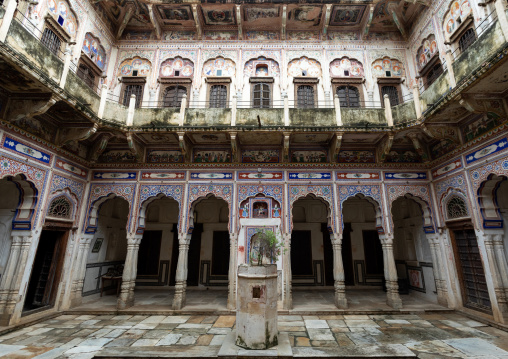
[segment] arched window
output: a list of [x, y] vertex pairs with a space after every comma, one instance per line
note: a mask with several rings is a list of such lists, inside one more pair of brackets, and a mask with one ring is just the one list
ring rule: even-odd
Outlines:
[[163, 106], [166, 107], [179, 108], [181, 105], [181, 101], [182, 103], [183, 96], [187, 94], [187, 92], [186, 88], [182, 86], [177, 85], [175, 86], [170, 86], [166, 88], [164, 95], [163, 102]]
[[268, 207], [267, 203], [263, 202], [255, 202], [253, 205], [253, 218], [267, 218], [269, 217], [268, 212]]
[[210, 88], [210, 108], [226, 108], [227, 106], [227, 86], [223, 85], [212, 85]]
[[339, 98], [341, 108], [342, 107], [359, 107], [359, 89], [353, 86], [340, 86], [338, 87], [337, 88], [336, 93]]
[[459, 42], [459, 47], [462, 53], [463, 52], [467, 49], [467, 48], [473, 44], [476, 39], [476, 34], [474, 30], [475, 29], [470, 28], [460, 37]]
[[61, 40], [51, 29], [47, 28], [45, 28], [42, 36], [41, 41], [48, 49], [56, 55], [59, 56], [59, 54], [61, 46]]
[[298, 108], [315, 108], [314, 103], [315, 99], [314, 94], [314, 88], [313, 86], [305, 85], [299, 85], [297, 91], [297, 104]]
[[258, 83], [254, 85], [253, 92], [253, 108], [270, 108], [271, 106], [270, 85], [267, 83]]
[[57, 219], [72, 220], [72, 204], [66, 197], [62, 196], [53, 200], [50, 205], [47, 213], [47, 217]]
[[465, 202], [462, 198], [455, 196], [454, 196], [447, 202], [446, 209], [447, 213], [447, 217], [449, 220], [453, 219], [464, 218], [469, 216], [466, 203]]
[[388, 95], [390, 102], [391, 106], [395, 106], [399, 104], [399, 95], [397, 87], [393, 86], [382, 86], [381, 90], [382, 98], [384, 98], [384, 95]]
[[441, 63], [439, 62], [431, 68], [427, 73], [426, 78], [426, 85], [427, 87], [431, 85], [443, 72], [443, 68]]
[[123, 99], [122, 105], [129, 107], [130, 98], [133, 93], [136, 97], [136, 100], [135, 107], [138, 108], [140, 107], [141, 99], [142, 99], [143, 87], [142, 85], [134, 84], [130, 85], [126, 85], [125, 87]]

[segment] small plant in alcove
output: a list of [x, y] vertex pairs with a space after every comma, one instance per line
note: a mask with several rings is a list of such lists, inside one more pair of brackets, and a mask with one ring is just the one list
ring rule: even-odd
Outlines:
[[272, 229], [263, 228], [258, 232], [256, 233], [255, 238], [253, 238], [251, 242], [250, 259], [250, 265], [254, 265], [263, 266], [263, 259], [266, 258], [269, 263], [275, 263], [280, 255], [286, 250], [282, 241], [279, 241], [275, 233]]

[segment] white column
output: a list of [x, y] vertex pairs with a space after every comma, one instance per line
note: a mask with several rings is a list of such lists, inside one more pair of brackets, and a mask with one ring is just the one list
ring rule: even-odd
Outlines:
[[488, 234], [486, 233], [483, 235], [485, 248], [487, 256], [487, 262], [484, 261], [485, 265], [488, 265], [488, 272], [485, 273], [486, 277], [490, 271], [490, 278], [492, 282], [495, 295], [495, 298], [499, 312], [499, 320], [505, 323], [508, 321], [508, 304], [503, 283], [503, 281], [500, 269], [496, 259], [495, 246], [494, 242], [496, 238], [497, 234]]
[[417, 84], [416, 83], [413, 87], [413, 97], [414, 103], [417, 119], [419, 119], [422, 115], [421, 104], [420, 99], [420, 95], [419, 88]]
[[101, 96], [99, 108], [98, 112], [98, 116], [101, 120], [103, 117], [108, 93], [108, 89], [106, 84], [103, 84], [101, 87]]
[[456, 86], [456, 81], [452, 64], [454, 63], [453, 58], [451, 50], [447, 50], [445, 54], [446, 63], [447, 63], [448, 74], [448, 78], [450, 85], [451, 88], [455, 88]]
[[441, 254], [439, 250], [439, 234], [434, 234], [430, 235], [426, 235], [430, 246], [433, 263], [433, 272], [436, 285], [437, 296], [438, 298], [438, 303], [444, 306], [448, 307], [448, 295], [447, 290], [446, 283], [444, 279], [444, 269], [442, 263]]
[[13, 20], [15, 11], [16, 11], [17, 5], [17, 1], [15, 0], [6, 0], [4, 3], [5, 11], [0, 27], [0, 42], [5, 42], [7, 35], [8, 31]]
[[176, 273], [175, 284], [175, 293], [173, 301], [173, 309], [178, 310], [182, 308], [185, 304], [186, 290], [186, 283], [188, 271], [188, 253], [190, 240], [190, 236], [186, 233], [178, 233], [179, 243], [179, 253]]
[[126, 124], [128, 126], [132, 126], [133, 124], [134, 115], [135, 109], [136, 99], [136, 95], [132, 94], [129, 101], [130, 101], [129, 104], [127, 117]]
[[506, 0], [495, 0], [495, 7], [499, 23], [501, 27], [505, 40], [506, 41], [508, 41], [508, 19], [506, 13]]
[[82, 292], [84, 283], [84, 279], [86, 274], [86, 265], [88, 257], [90, 245], [92, 240], [94, 236], [93, 234], [86, 234], [81, 237], [79, 241], [79, 246], [76, 261], [77, 270], [76, 271], [76, 275], [73, 280], [71, 305], [74, 306], [81, 304], [82, 298]]
[[345, 275], [343, 266], [342, 253], [342, 234], [333, 234], [331, 238], [333, 250], [333, 264], [334, 262], [333, 271], [334, 280], [335, 300], [335, 305], [340, 309], [347, 309], [348, 305], [345, 290]]
[[291, 251], [291, 233], [284, 233], [283, 238], [284, 246], [285, 250], [282, 255], [283, 261], [283, 266], [284, 288], [284, 300], [283, 307], [287, 310], [292, 309], [292, 282], [291, 259], [290, 255]]
[[0, 286], [0, 311], [1, 315], [0, 324], [1, 326], [8, 325], [10, 314], [5, 312], [5, 308], [11, 293], [11, 285], [16, 271], [20, 253], [21, 249], [22, 241], [23, 237], [19, 236], [11, 236], [11, 246], [9, 256]]
[[342, 120], [341, 113], [340, 100], [337, 94], [336, 94], [334, 98], [334, 103], [336, 119], [336, 124], [337, 126], [341, 126], [343, 125]]
[[387, 123], [388, 126], [392, 127], [394, 124], [393, 120], [393, 116], [390, 102], [389, 97], [386, 93], [383, 98], [385, 111], [385, 116]]
[[495, 255], [497, 264], [500, 272], [500, 276], [505, 293], [505, 297], [508, 298], [508, 263], [506, 257], [503, 239], [504, 238], [503, 234], [497, 234], [493, 236], [493, 238]]
[[387, 235], [385, 236], [380, 236], [383, 251], [384, 267], [384, 272], [386, 284], [387, 294], [387, 304], [395, 309], [402, 309], [402, 302], [399, 295], [398, 288], [398, 281], [396, 268], [393, 251], [393, 235]]
[[228, 278], [228, 297], [227, 308], [233, 311], [236, 307], [236, 292], [237, 294], [236, 286], [237, 266], [238, 268], [237, 262], [238, 254], [237, 250], [238, 244], [238, 233], [230, 233], [230, 254]]
[[289, 126], [290, 125], [289, 106], [288, 94], [284, 91], [282, 95], [283, 95], [284, 109], [284, 124], [285, 126]]
[[131, 235], [127, 237], [127, 251], [122, 278], [121, 290], [117, 305], [117, 309], [125, 309], [134, 305], [134, 290], [137, 272], [137, 267], [139, 247], [142, 237], [139, 235]]
[[63, 89], [65, 86], [66, 79], [69, 71], [74, 43], [73, 43], [65, 47], [66, 48], [64, 54], [64, 66], [60, 80], [59, 86]]
[[231, 111], [231, 125], [232, 127], [236, 126], [237, 110], [237, 99], [238, 99], [237, 95], [233, 95]]
[[187, 96], [188, 95], [184, 94], [183, 95], [180, 108], [179, 117], [179, 125], [180, 127], [184, 125], [185, 117], [185, 111], [187, 104]]

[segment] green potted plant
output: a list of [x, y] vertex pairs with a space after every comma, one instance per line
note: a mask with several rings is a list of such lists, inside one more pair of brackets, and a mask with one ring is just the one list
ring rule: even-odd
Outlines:
[[254, 265], [261, 266], [265, 263], [266, 264], [275, 264], [278, 258], [285, 250], [283, 242], [278, 239], [275, 233], [272, 229], [266, 228], [262, 228], [255, 236], [251, 242], [250, 255], [250, 265]]

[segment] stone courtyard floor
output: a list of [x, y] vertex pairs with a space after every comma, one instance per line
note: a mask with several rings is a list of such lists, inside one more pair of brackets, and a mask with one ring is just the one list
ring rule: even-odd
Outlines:
[[[508, 333], [471, 319], [459, 313], [440, 313], [439, 314], [345, 315], [307, 316], [293, 315], [279, 316], [280, 343], [278, 348], [260, 353], [256, 351], [237, 350], [238, 357], [263, 357], [276, 356], [283, 351], [287, 357], [325, 357], [444, 358], [475, 358], [479, 359], [508, 358]], [[0, 336], [0, 358], [36, 358], [40, 359], [59, 358], [116, 358], [183, 357], [194, 358], [217, 357], [229, 354], [234, 336], [235, 316], [99, 315], [61, 315], [54, 318]]]

